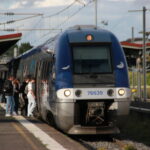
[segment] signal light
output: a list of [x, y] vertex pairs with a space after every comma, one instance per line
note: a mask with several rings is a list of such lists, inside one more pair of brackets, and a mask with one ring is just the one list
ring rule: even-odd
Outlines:
[[86, 38], [87, 41], [89, 41], [93, 40], [93, 36], [91, 35], [87, 35]]

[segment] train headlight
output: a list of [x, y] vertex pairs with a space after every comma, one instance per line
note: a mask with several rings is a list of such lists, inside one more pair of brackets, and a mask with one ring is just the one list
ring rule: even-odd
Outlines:
[[122, 96], [125, 94], [125, 90], [123, 89], [119, 89], [118, 92], [119, 95]]
[[65, 90], [64, 93], [65, 96], [68, 97], [71, 95], [71, 91], [69, 90]]

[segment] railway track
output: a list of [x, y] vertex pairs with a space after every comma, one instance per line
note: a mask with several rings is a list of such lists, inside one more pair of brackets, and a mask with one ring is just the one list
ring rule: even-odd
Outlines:
[[104, 136], [98, 135], [94, 135], [90, 136], [84, 135], [86, 136], [69, 136], [69, 137], [82, 145], [88, 150], [150, 150], [150, 127], [148, 128], [150, 121], [149, 121], [145, 118], [141, 117], [137, 114], [135, 114], [131, 113], [127, 119], [126, 122], [121, 130], [121, 134], [120, 134], [116, 136], [102, 135]]
[[126, 142], [116, 138], [112, 138], [104, 136], [100, 137], [102, 136], [91, 137], [92, 136], [88, 137], [84, 137], [86, 138], [80, 137], [82, 138], [78, 139], [73, 138], [82, 144], [89, 150], [138, 150], [134, 144], [132, 144], [126, 141]]
[[109, 136], [100, 136], [94, 135], [96, 136], [90, 136], [76, 137], [75, 140], [79, 140], [77, 141], [81, 143], [89, 150], [150, 150], [150, 120], [148, 116], [149, 115], [140, 114], [133, 111], [132, 111], [126, 120], [126, 123], [120, 128], [121, 132], [119, 135], [113, 137]]
[[83, 137], [76, 139], [78, 138], [72, 138], [75, 140], [79, 142], [85, 146], [88, 150], [150, 150], [150, 147], [147, 146], [141, 143], [130, 140], [126, 140], [122, 139], [106, 137], [97, 136], [95, 137], [84, 137], [83, 139]]

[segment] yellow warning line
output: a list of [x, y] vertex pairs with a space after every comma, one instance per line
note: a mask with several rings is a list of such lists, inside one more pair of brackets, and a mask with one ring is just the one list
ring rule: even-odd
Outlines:
[[17, 131], [23, 136], [21, 137], [25, 137], [24, 138], [30, 145], [34, 150], [38, 150], [38, 148], [32, 141], [29, 136], [27, 136], [23, 130], [17, 125], [14, 123], [12, 123], [12, 124]]

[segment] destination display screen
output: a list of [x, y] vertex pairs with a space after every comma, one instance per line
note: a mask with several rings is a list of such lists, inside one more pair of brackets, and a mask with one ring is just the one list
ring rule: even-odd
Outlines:
[[110, 46], [74, 46], [73, 49], [73, 57], [74, 73], [81, 74], [90, 74], [97, 73], [95, 74], [102, 73], [111, 73], [112, 71], [111, 57], [110, 52]]

